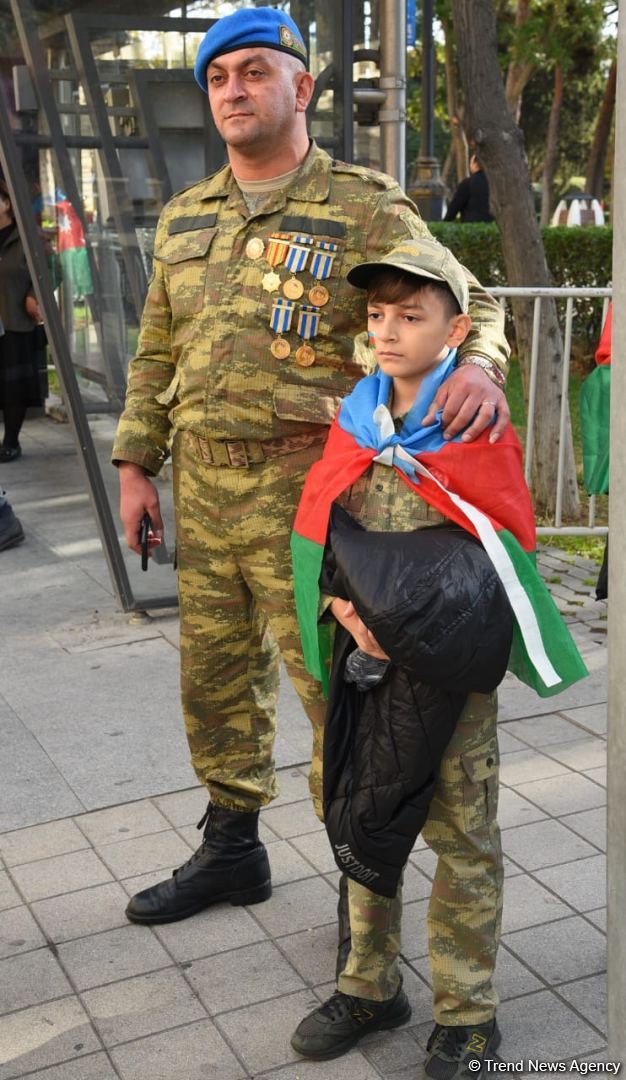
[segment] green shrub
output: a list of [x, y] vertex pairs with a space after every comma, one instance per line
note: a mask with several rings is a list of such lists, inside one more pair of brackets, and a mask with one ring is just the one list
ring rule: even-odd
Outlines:
[[[541, 229], [543, 242], [549, 269], [556, 287], [607, 287], [612, 277], [612, 230], [611, 226], [579, 227], [547, 227]], [[429, 224], [429, 229], [486, 286], [503, 286], [507, 284], [505, 268], [498, 227], [495, 223], [478, 223], [436, 222]], [[603, 300], [576, 300], [574, 330], [575, 354], [590, 359], [595, 349], [601, 331]], [[559, 304], [563, 317], [565, 305]]]
[[482, 284], [493, 286], [506, 284], [506, 275], [499, 230], [495, 223], [483, 223], [429, 222], [428, 228], [440, 242], [450, 249], [459, 261], [469, 268]]

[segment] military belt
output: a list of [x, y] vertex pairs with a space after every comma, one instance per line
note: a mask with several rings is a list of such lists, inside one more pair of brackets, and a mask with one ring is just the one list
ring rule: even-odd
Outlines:
[[322, 443], [326, 441], [329, 429], [327, 425], [320, 425], [300, 434], [264, 440], [217, 440], [194, 436], [202, 460], [208, 464], [233, 468], [248, 468], [253, 465], [260, 464], [269, 459], [297, 452], [317, 443]]

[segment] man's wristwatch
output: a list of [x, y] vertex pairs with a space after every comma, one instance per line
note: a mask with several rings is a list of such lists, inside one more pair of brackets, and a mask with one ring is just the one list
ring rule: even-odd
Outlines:
[[472, 365], [480, 367], [487, 375], [493, 383], [501, 389], [503, 389], [506, 383], [506, 377], [502, 371], [492, 362], [485, 357], [477, 355], [468, 355], [460, 359], [458, 366]]

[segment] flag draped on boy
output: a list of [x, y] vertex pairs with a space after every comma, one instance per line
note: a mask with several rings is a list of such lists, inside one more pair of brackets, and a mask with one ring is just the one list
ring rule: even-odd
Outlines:
[[510, 424], [497, 444], [490, 445], [488, 430], [471, 443], [444, 439], [440, 413], [435, 424], [423, 428], [421, 423], [439, 386], [451, 374], [456, 362], [456, 350], [451, 350], [447, 358], [426, 376], [398, 434], [388, 408], [393, 380], [379, 371], [361, 381], [343, 402], [330, 432], [324, 455], [312, 468], [305, 483], [292, 535], [295, 594], [304, 655], [308, 670], [328, 688], [332, 636], [330, 624], [319, 623], [319, 580], [332, 502], [376, 461], [396, 468], [408, 486], [433, 507], [480, 539], [504, 585], [515, 616], [515, 630], [509, 668], [543, 697], [557, 693], [588, 674], [579, 652], [534, 563], [536, 537], [533, 508], [523, 475], [520, 444]]

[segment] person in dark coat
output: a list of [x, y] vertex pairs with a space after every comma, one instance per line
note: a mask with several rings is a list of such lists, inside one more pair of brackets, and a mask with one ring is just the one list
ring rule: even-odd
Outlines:
[[0, 451], [0, 463], [10, 463], [21, 456], [19, 436], [28, 407], [42, 405], [42, 386], [40, 377], [41, 357], [41, 314], [34, 292], [23, 247], [15, 221], [9, 192], [5, 183], [0, 180], [0, 315], [5, 331], [0, 338], [0, 405], [4, 418], [4, 436]]
[[489, 207], [489, 188], [487, 178], [475, 153], [471, 155], [469, 165], [470, 175], [461, 181], [457, 187], [448, 206], [444, 221], [454, 221], [459, 214], [462, 222], [490, 222], [494, 220]]
[[[599, 343], [595, 354], [596, 368], [583, 382], [580, 393], [580, 412], [585, 486], [589, 495], [609, 494], [610, 403], [612, 349], [612, 301], [608, 308]], [[608, 600], [608, 551], [609, 539], [607, 535], [601, 568], [596, 585], [596, 600]]]

